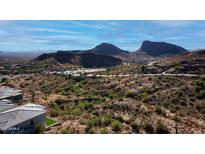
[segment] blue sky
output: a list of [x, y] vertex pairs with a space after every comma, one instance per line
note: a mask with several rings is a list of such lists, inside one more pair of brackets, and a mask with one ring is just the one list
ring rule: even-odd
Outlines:
[[91, 21], [87, 20], [80, 20], [76, 21], [66, 20], [30, 20], [16, 21], [12, 20], [8, 21], [2, 20], [0, 22], [0, 50], [7, 51], [14, 51], [37, 50], [61, 50], [84, 49], [88, 49], [92, 48], [97, 45], [104, 42], [111, 43], [125, 50], [134, 51], [138, 49], [144, 40], [159, 41], [163, 41], [179, 45], [188, 49], [192, 49], [205, 48], [205, 21], [144, 21], [134, 20], [130, 21], [126, 20], [106, 20], [95, 20]]

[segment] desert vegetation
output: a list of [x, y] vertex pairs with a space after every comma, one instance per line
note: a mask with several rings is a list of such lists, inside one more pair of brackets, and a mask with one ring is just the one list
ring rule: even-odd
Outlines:
[[[46, 75], [39, 73], [2, 82], [0, 83], [3, 85], [9, 85], [14, 86], [22, 90], [25, 96], [24, 101], [31, 100], [47, 106], [48, 110], [48, 116], [62, 122], [46, 131], [44, 133], [204, 133], [204, 119], [205, 107], [203, 94], [204, 88], [204, 78], [177, 77], [173, 76], [140, 76], [136, 78], [129, 77], [101, 78], [94, 78], [74, 77], [54, 74]], [[107, 73], [111, 73], [109, 69]]]

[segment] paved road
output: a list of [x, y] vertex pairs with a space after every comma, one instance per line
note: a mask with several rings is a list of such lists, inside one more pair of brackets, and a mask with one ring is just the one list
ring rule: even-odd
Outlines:
[[171, 76], [186, 77], [205, 77], [205, 75], [189, 74], [172, 74], [164, 72], [163, 73], [153, 74], [135, 74], [133, 75], [127, 74], [111, 75], [97, 75], [89, 74], [84, 77], [97, 77], [108, 78], [123, 77], [132, 77], [147, 76]]
[[[113, 75], [99, 74], [93, 75], [95, 74], [88, 74], [84, 76], [87, 77], [93, 77], [106, 78], [110, 78], [123, 77], [121, 78], [126, 77], [132, 77], [136, 78], [142, 76], [170, 76], [185, 77], [205, 77], [205, 75], [189, 74], [172, 74], [164, 72], [163, 73], [153, 74], [119, 74]], [[15, 79], [21, 77], [27, 77], [31, 75], [29, 74], [22, 74], [18, 75], [14, 75], [12, 76], [6, 75], [0, 75], [0, 82], [2, 78], [13, 79]], [[73, 76], [75, 76], [74, 74]]]

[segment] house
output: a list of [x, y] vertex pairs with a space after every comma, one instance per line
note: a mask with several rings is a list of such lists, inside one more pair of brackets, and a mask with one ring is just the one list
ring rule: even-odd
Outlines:
[[16, 102], [20, 102], [18, 101], [22, 100], [23, 96], [21, 90], [20, 90], [13, 88], [5, 86], [1, 86], [3, 87], [0, 87], [0, 100], [1, 100], [5, 99], [10, 100], [16, 103]]
[[12, 101], [5, 99], [1, 100], [0, 101], [0, 112], [10, 109], [16, 107], [16, 103], [13, 103]]
[[31, 104], [27, 104], [25, 105], [16, 107], [12, 109], [7, 110], [0, 113], [0, 133], [13, 134], [18, 134], [35, 133], [35, 131], [36, 127], [40, 125], [44, 125], [46, 114], [46, 112], [45, 107], [41, 106], [42, 105]]

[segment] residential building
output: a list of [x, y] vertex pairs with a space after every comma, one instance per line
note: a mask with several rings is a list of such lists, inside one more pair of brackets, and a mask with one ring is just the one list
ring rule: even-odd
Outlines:
[[0, 87], [0, 100], [1, 100], [5, 99], [10, 100], [16, 103], [16, 102], [20, 102], [18, 101], [22, 100], [23, 96], [21, 90], [20, 90], [13, 88], [5, 86], [1, 86], [3, 87]]
[[12, 134], [16, 134], [35, 133], [35, 130], [37, 126], [41, 125], [45, 125], [44, 122], [45, 124], [46, 111], [44, 106], [33, 104], [27, 104], [25, 105], [16, 107], [12, 109], [7, 110], [0, 113], [0, 133]]
[[6, 110], [11, 109], [15, 107], [16, 107], [16, 103], [13, 102], [9, 100], [5, 99], [1, 100], [0, 101], [0, 112], [2, 112]]

